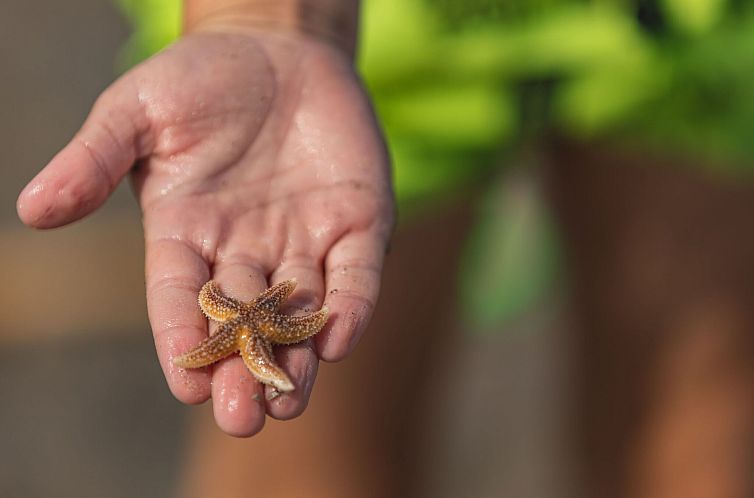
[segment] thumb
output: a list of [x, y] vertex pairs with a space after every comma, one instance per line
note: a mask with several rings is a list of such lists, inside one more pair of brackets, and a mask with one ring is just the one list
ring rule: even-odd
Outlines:
[[89, 214], [102, 205], [129, 170], [137, 159], [148, 154], [149, 123], [136, 87], [123, 78], [105, 91], [96, 102], [83, 126], [74, 137], [24, 189], [17, 200], [17, 213], [25, 224], [37, 228], [53, 228], [73, 222]]

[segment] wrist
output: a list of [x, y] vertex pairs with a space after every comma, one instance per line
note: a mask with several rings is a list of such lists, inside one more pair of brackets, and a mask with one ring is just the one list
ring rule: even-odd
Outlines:
[[184, 33], [203, 32], [270, 32], [286, 34], [303, 34], [313, 36], [335, 45], [353, 58], [355, 51], [358, 23], [358, 0], [185, 0], [183, 25]]

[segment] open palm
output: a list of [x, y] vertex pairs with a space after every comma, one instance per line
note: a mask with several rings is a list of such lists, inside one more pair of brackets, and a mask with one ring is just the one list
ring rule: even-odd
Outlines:
[[[42, 229], [72, 222], [98, 208], [129, 171], [143, 212], [146, 247], [147, 302], [158, 355], [172, 393], [183, 402], [200, 403], [212, 396], [216, 420], [222, 429], [233, 435], [251, 435], [261, 429], [266, 413], [277, 418], [293, 418], [305, 408], [320, 358], [333, 362], [347, 356], [367, 323], [377, 297], [383, 255], [392, 224], [392, 198], [387, 159], [374, 118], [347, 56], [325, 43], [299, 36], [199, 33], [188, 36], [123, 76], [102, 94], [79, 133], [22, 192], [17, 206], [23, 222]], [[171, 360], [195, 346], [209, 333], [196, 301], [199, 288], [210, 278], [217, 280], [226, 294], [249, 301], [270, 284], [294, 277], [299, 281], [288, 311], [313, 310], [326, 303], [332, 316], [315, 341], [279, 349], [276, 357], [297, 388], [292, 392], [267, 401], [261, 384], [255, 381], [239, 357], [231, 357], [207, 369], [186, 370], [175, 367]]]

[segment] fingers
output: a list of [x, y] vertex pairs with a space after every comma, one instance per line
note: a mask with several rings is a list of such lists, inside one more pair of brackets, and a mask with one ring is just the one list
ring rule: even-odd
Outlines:
[[[283, 420], [295, 418], [305, 410], [309, 400], [318, 369], [318, 358], [314, 349], [314, 342], [310, 339], [302, 343], [274, 348], [277, 362], [290, 378], [295, 387], [292, 392], [282, 394], [270, 400], [271, 388], [266, 387], [267, 413], [272, 417]], [[287, 257], [271, 277], [272, 284], [294, 278], [297, 282], [296, 289], [282, 307], [282, 313], [293, 315], [317, 311], [321, 307], [324, 293], [324, 285], [321, 267], [316, 261], [307, 257]]]
[[[240, 355], [234, 354], [214, 365], [212, 381], [212, 395], [214, 416], [219, 427], [228, 434], [239, 437], [247, 437], [257, 433], [262, 429], [265, 419], [265, 401], [263, 387], [253, 376], [244, 363]], [[252, 260], [228, 260], [215, 263], [213, 278], [218, 283], [224, 295], [246, 302], [250, 301], [267, 288], [267, 284], [264, 270]]]
[[97, 101], [82, 128], [75, 136], [26, 187], [21, 193], [17, 201], [18, 215], [25, 224], [38, 228], [53, 228], [72, 222], [94, 211], [105, 201], [131, 167], [136, 159], [149, 153], [146, 140], [148, 127], [146, 116], [141, 110], [136, 90], [124, 79], [112, 85]]
[[289, 420], [301, 415], [307, 407], [318, 370], [319, 362], [314, 347], [314, 341], [310, 339], [302, 343], [291, 346], [275, 347], [275, 357], [278, 364], [286, 373], [294, 386], [294, 391], [276, 394], [269, 386], [265, 386], [266, 411], [271, 417], [281, 420]]
[[327, 257], [325, 263], [326, 296], [324, 304], [330, 308], [330, 319], [322, 332], [315, 336], [315, 340], [319, 357], [326, 361], [340, 361], [352, 351], [365, 329], [374, 310], [380, 286], [380, 278], [385, 252], [385, 239], [377, 230], [348, 233], [334, 245]]
[[146, 246], [146, 287], [149, 318], [152, 326], [157, 353], [170, 390], [177, 399], [185, 403], [202, 403], [210, 397], [210, 368], [184, 369], [174, 365], [173, 358], [180, 356], [192, 349], [207, 337], [207, 323], [197, 304], [197, 295], [203, 283], [209, 279], [209, 271], [204, 259], [187, 244], [174, 239], [148, 240]]

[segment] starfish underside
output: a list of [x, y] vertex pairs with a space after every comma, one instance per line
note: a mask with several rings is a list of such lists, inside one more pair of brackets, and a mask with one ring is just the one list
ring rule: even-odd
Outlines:
[[278, 313], [279, 307], [292, 292], [297, 284], [294, 278], [280, 283], [268, 289], [253, 300], [247, 303], [229, 297], [223, 294], [215, 281], [208, 281], [201, 289], [198, 299], [201, 309], [208, 318], [221, 323], [217, 331], [203, 341], [195, 348], [181, 356], [174, 358], [173, 363], [181, 368], [197, 368], [209, 365], [239, 351], [245, 364], [256, 379], [283, 392], [291, 392], [294, 387], [288, 376], [276, 363], [272, 348], [274, 344], [285, 345], [298, 343], [316, 334], [326, 323], [328, 316], [327, 306], [306, 316], [289, 316]]

